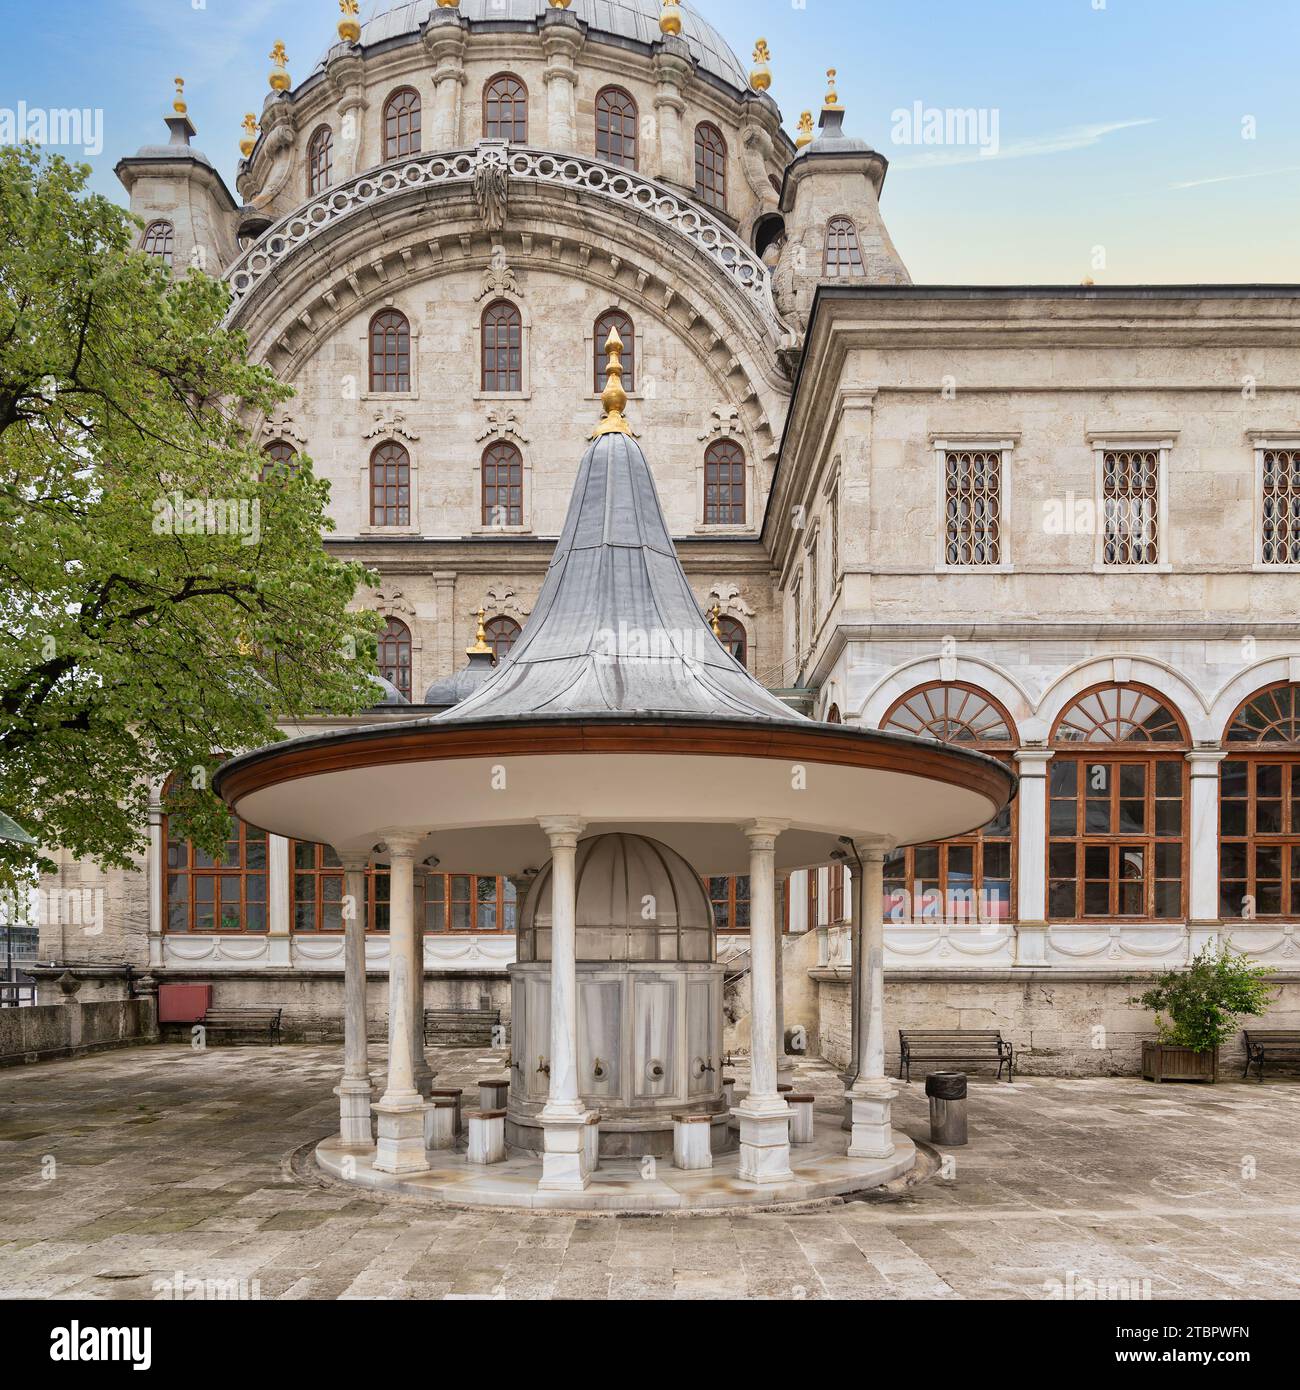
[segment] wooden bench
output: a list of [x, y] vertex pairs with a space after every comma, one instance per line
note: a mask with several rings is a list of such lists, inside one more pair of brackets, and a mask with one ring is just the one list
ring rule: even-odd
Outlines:
[[1262, 1082], [1265, 1063], [1269, 1061], [1300, 1062], [1300, 1031], [1256, 1030], [1244, 1030], [1243, 1035], [1243, 1045], [1247, 1055], [1242, 1079], [1247, 1077], [1252, 1063], [1257, 1067], [1257, 1079]]
[[202, 1025], [206, 1031], [256, 1033], [265, 1032], [272, 1046], [280, 1041], [282, 1009], [276, 1008], [242, 1007], [210, 1008], [204, 1014]]
[[469, 1009], [426, 1009], [424, 1015], [425, 1041], [427, 1045], [492, 1047], [495, 1042], [494, 1031], [500, 1023], [500, 1011], [494, 1008], [473, 1008]]
[[910, 1081], [910, 1067], [913, 1062], [934, 1062], [945, 1064], [956, 1062], [984, 1062], [997, 1065], [997, 1076], [1000, 1081], [1005, 1066], [1009, 1083], [1014, 1079], [1014, 1046], [996, 1030], [900, 1030], [900, 1077]]

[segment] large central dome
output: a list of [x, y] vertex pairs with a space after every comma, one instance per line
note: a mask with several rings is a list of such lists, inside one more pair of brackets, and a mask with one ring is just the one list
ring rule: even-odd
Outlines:
[[[660, 41], [661, 0], [572, 0], [569, 12], [588, 26], [592, 34], [605, 41], [644, 49]], [[683, 2], [683, 36], [701, 70], [742, 91], [748, 86], [748, 71], [718, 32]], [[413, 36], [438, 8], [435, 0], [401, 0], [397, 3], [375, 0], [367, 7], [360, 40], [362, 47], [371, 47]], [[550, 6], [549, 0], [460, 0], [459, 14], [473, 26], [516, 28], [537, 24]]]

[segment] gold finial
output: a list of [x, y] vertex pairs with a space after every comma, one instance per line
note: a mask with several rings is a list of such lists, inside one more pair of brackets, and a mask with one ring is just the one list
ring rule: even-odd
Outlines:
[[708, 617], [713, 634], [720, 642], [722, 639], [722, 634], [720, 624], [721, 611], [720, 604], [715, 603], [708, 613]]
[[770, 67], [771, 54], [767, 41], [761, 38], [757, 41], [753, 56], [754, 67], [750, 75], [751, 86], [758, 92], [766, 92], [771, 86], [772, 78]]
[[571, 0], [550, 0], [550, 4], [552, 8], [563, 9], [568, 9], [571, 3]]
[[338, 33], [341, 40], [348, 43], [357, 43], [360, 37], [361, 28], [357, 17], [359, 13], [359, 0], [339, 0], [339, 8], [343, 16], [338, 25]]
[[837, 109], [840, 105], [840, 99], [837, 90], [837, 69], [832, 68], [827, 71], [828, 88], [824, 103], [824, 109]]
[[242, 157], [246, 159], [250, 157], [255, 147], [258, 129], [258, 125], [255, 114], [250, 112], [245, 114], [242, 124], [242, 128], [245, 133], [244, 138], [240, 141], [239, 146]]
[[439, 8], [453, 9], [458, 7], [459, 0], [437, 0], [437, 4]]
[[466, 655], [492, 654], [492, 649], [487, 640], [485, 625], [485, 619], [486, 615], [485, 608], [481, 607], [477, 612], [477, 627], [475, 644], [466, 649]]
[[663, 0], [663, 7], [660, 19], [660, 28], [662, 33], [669, 36], [680, 36], [682, 29], [682, 12], [676, 0]]
[[803, 149], [814, 141], [814, 121], [813, 114], [809, 109], [802, 113], [798, 125], [798, 135], [795, 143], [797, 149]]
[[271, 89], [277, 93], [287, 91], [291, 85], [291, 79], [287, 70], [288, 56], [283, 41], [277, 40], [269, 56], [275, 65], [268, 78]]
[[184, 99], [184, 91], [185, 81], [183, 77], [178, 76], [174, 78], [175, 90], [175, 97], [173, 101], [173, 110], [175, 114], [182, 117], [187, 115], [187, 104]]
[[631, 428], [623, 413], [629, 399], [622, 385], [623, 367], [621, 361], [624, 345], [616, 329], [612, 328], [604, 348], [608, 358], [607, 382], [601, 397], [605, 413], [592, 438], [614, 433], [632, 434]]

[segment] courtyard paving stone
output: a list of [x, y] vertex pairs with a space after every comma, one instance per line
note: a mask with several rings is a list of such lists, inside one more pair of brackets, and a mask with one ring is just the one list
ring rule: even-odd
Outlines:
[[[969, 1145], [926, 1183], [809, 1209], [683, 1217], [627, 1218], [444, 1209], [366, 1195], [295, 1175], [288, 1157], [335, 1127], [339, 1048], [322, 1046], [189, 1048], [156, 1045], [0, 1072], [0, 1294], [31, 1298], [153, 1299], [156, 1279], [255, 1280], [262, 1299], [1041, 1299], [1067, 1279], [1148, 1281], [1152, 1299], [1300, 1298], [1300, 1082], [1290, 1079], [1160, 1088], [1132, 1079], [1020, 1079], [1014, 1086], [972, 1079]], [[502, 1055], [464, 1048], [435, 1054], [440, 1085], [465, 1085], [503, 1070]], [[824, 1063], [802, 1060], [797, 1080], [829, 1115], [839, 1112], [839, 1081]], [[919, 1080], [902, 1090], [894, 1112], [899, 1129], [926, 1140], [926, 1099]]]

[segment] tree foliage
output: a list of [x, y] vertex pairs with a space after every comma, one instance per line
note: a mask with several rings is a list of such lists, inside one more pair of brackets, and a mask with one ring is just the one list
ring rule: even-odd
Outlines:
[[1131, 1001], [1155, 1012], [1159, 1042], [1191, 1048], [1194, 1052], [1208, 1052], [1227, 1043], [1236, 1032], [1241, 1018], [1263, 1015], [1276, 995], [1274, 989], [1266, 983], [1269, 967], [1253, 966], [1246, 955], [1233, 952], [1226, 944], [1219, 948], [1207, 944], [1186, 969], [1172, 970], [1162, 975], [1155, 986]]
[[[277, 719], [353, 711], [373, 702], [374, 616], [346, 608], [370, 573], [326, 554], [328, 485], [313, 475], [309, 460], [264, 474], [258, 434], [269, 412], [292, 393], [267, 370], [246, 360], [247, 340], [222, 326], [229, 298], [223, 285], [195, 271], [175, 280], [165, 266], [133, 249], [138, 223], [113, 203], [84, 191], [88, 170], [23, 146], [0, 149], [0, 710], [0, 806], [44, 844], [124, 866], [144, 845], [151, 789], [175, 771], [184, 826], [215, 850], [228, 823], [206, 780], [219, 755], [273, 741]], [[0, 869], [30, 869], [34, 860], [18, 846], [0, 847]]]

